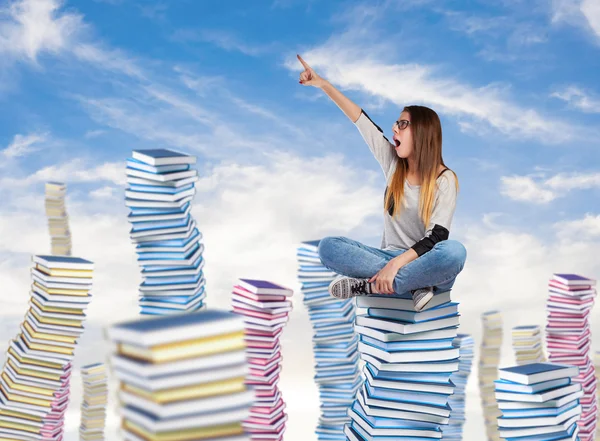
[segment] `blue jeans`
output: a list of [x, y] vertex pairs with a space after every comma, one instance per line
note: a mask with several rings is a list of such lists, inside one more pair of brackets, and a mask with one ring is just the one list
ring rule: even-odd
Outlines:
[[[463, 268], [466, 260], [466, 249], [461, 243], [455, 240], [444, 240], [435, 244], [432, 249], [401, 268], [396, 275], [393, 285], [395, 293], [399, 295], [407, 294], [418, 288], [433, 287], [435, 292], [442, 292], [450, 290], [457, 276]], [[329, 269], [339, 274], [355, 278], [370, 278], [378, 272], [393, 258], [401, 254], [407, 250], [385, 250], [365, 245], [357, 241], [344, 237], [337, 236], [324, 238], [319, 242], [318, 251], [323, 265]]]

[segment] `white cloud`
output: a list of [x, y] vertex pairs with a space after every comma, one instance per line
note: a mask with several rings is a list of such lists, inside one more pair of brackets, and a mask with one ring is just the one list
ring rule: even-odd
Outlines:
[[62, 5], [62, 0], [23, 0], [12, 2], [2, 13], [0, 21], [0, 53], [10, 53], [17, 56], [26, 58], [35, 62], [39, 54], [46, 52], [57, 53], [69, 48], [83, 27], [82, 16], [70, 12], [62, 14], [58, 11]]
[[586, 28], [598, 39], [600, 39], [600, 5], [597, 0], [552, 0], [552, 23], [556, 23], [565, 22], [574, 26]]
[[600, 113], [600, 98], [589, 92], [583, 90], [576, 86], [569, 86], [551, 93], [551, 96], [562, 100], [568, 103], [572, 107], [587, 113]]
[[49, 138], [48, 133], [33, 133], [26, 135], [16, 134], [13, 139], [13, 140], [6, 148], [1, 151], [5, 159], [11, 159], [26, 156], [40, 149], [39, 144], [46, 142]]
[[249, 56], [258, 56], [263, 55], [274, 50], [278, 44], [277, 43], [263, 44], [250, 44], [243, 39], [238, 37], [229, 31], [214, 29], [179, 29], [171, 37], [174, 41], [181, 42], [205, 42], [213, 44], [218, 47], [227, 51], [236, 51]]
[[564, 240], [600, 239], [600, 215], [594, 215], [588, 213], [581, 219], [560, 222], [555, 224], [555, 228], [557, 236]]
[[5, 176], [0, 179], [0, 190], [7, 189], [13, 190], [20, 187], [26, 189], [30, 186], [35, 184], [52, 180], [57, 180], [65, 182], [88, 182], [107, 181], [122, 185], [125, 185], [125, 162], [104, 163], [94, 167], [89, 167], [86, 161], [79, 158], [75, 158], [70, 161], [56, 165], [52, 165], [44, 167], [24, 178], [15, 176]]
[[543, 204], [550, 202], [559, 197], [563, 197], [569, 192], [577, 189], [582, 190], [596, 188], [600, 188], [600, 173], [561, 173], [548, 178], [544, 178], [545, 173], [540, 173], [536, 175], [522, 176], [515, 175], [513, 176], [505, 176], [501, 177], [501, 193], [510, 198], [515, 200]]
[[22, 59], [37, 64], [40, 55], [71, 56], [105, 70], [109, 70], [142, 79], [144, 75], [142, 69], [136, 65], [135, 61], [129, 58], [119, 50], [105, 49], [101, 43], [90, 41], [90, 27], [85, 23], [81, 14], [63, 10], [64, 2], [61, 0], [13, 0], [4, 10], [0, 10], [0, 55], [4, 55], [4, 60], [13, 59]]

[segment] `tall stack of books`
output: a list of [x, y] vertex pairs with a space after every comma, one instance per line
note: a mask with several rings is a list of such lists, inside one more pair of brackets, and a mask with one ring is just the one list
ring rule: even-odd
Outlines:
[[540, 326], [534, 325], [529, 326], [517, 326], [512, 329], [512, 345], [515, 353], [516, 363], [518, 365], [528, 364], [542, 362], [546, 362], [542, 344], [542, 336]]
[[244, 318], [249, 374], [245, 382], [256, 390], [256, 398], [248, 419], [244, 421], [244, 427], [252, 436], [253, 440], [268, 439], [274, 441], [280, 441], [285, 431], [285, 423], [288, 418], [285, 412], [285, 405], [278, 387], [282, 357], [279, 339], [292, 308], [292, 303], [289, 298], [293, 295], [293, 290], [268, 281], [249, 279], [239, 279], [233, 289], [232, 300], [233, 311]]
[[82, 367], [81, 372], [83, 383], [84, 394], [81, 409], [81, 424], [79, 429], [80, 441], [89, 441], [104, 440], [104, 430], [106, 418], [106, 409], [108, 398], [108, 394], [107, 373], [105, 364], [101, 363], [96, 363]]
[[63, 440], [64, 416], [69, 400], [69, 390], [73, 356], [77, 340], [84, 330], [85, 311], [91, 298], [93, 263], [78, 257], [37, 255], [33, 256], [32, 279], [30, 306], [21, 325], [19, 334], [9, 344], [6, 361], [0, 377], [0, 440]]
[[[596, 380], [597, 384], [600, 380], [600, 351], [595, 351], [594, 356], [594, 363]], [[597, 388], [597, 399], [598, 415], [597, 422], [600, 418], [600, 388]], [[597, 424], [596, 431], [596, 438], [600, 440], [600, 424]]]
[[66, 192], [66, 184], [57, 182], [47, 182], [45, 185], [45, 208], [51, 239], [51, 255], [63, 255], [70, 256], [72, 247], [71, 240], [71, 236], [69, 226], [69, 219], [66, 210], [65, 200]]
[[482, 313], [483, 333], [480, 353], [479, 370], [479, 380], [480, 392], [484, 418], [488, 440], [495, 441], [500, 441], [497, 423], [497, 419], [500, 414], [494, 394], [494, 382], [498, 377], [498, 368], [500, 361], [500, 355], [502, 343], [503, 331], [503, 323], [501, 313], [495, 310]]
[[249, 417], [249, 412], [256, 393], [245, 385], [245, 380], [248, 373], [246, 358], [243, 319], [232, 311], [202, 310], [192, 312], [150, 317], [115, 324], [106, 331], [113, 346], [111, 365], [120, 384], [119, 397], [121, 408], [123, 438], [128, 441], [154, 440], [183, 441], [224, 438], [228, 441], [247, 441], [251, 438], [244, 432], [242, 422]]
[[495, 393], [502, 414], [497, 421], [502, 439], [525, 441], [570, 441], [579, 440], [577, 423], [582, 411], [579, 399], [582, 395], [581, 385], [572, 381], [579, 371], [578, 367], [549, 363], [534, 363], [499, 369], [499, 380], [495, 380]]
[[191, 165], [196, 163], [196, 157], [170, 150], [160, 149], [151, 150], [133, 150], [132, 157], [127, 160], [127, 177], [128, 187], [125, 192], [125, 205], [131, 209], [128, 219], [132, 226], [130, 233], [131, 240], [135, 244], [143, 281], [139, 289], [141, 314], [160, 315], [201, 309], [204, 305], [205, 293], [205, 280], [203, 272], [204, 261], [203, 257], [204, 245], [201, 241], [202, 237], [191, 214], [192, 200], [196, 192], [195, 183], [198, 179], [197, 170], [191, 169]]
[[386, 295], [362, 296], [357, 298], [357, 306], [368, 310], [365, 314], [357, 315], [355, 328], [360, 337], [358, 350], [365, 363], [363, 370], [365, 380], [349, 412], [351, 423], [345, 425], [344, 432], [351, 441], [369, 441], [381, 439], [429, 439], [442, 437], [442, 427], [448, 424], [451, 411], [448, 402], [456, 387], [449, 378], [459, 367], [459, 348], [454, 346], [459, 321], [458, 304], [450, 301], [450, 292], [443, 292], [434, 296], [423, 311], [415, 312], [412, 298]]
[[361, 381], [358, 365], [359, 360], [357, 351], [358, 339], [354, 331], [355, 307], [353, 299], [343, 300], [336, 299], [329, 294], [328, 287], [337, 274], [324, 267], [318, 254], [319, 240], [301, 242], [297, 249], [298, 273], [304, 305], [307, 307], [313, 330], [313, 346], [316, 374], [314, 378], [319, 389], [320, 403], [320, 416], [316, 432], [318, 439], [328, 441], [345, 440], [344, 425], [350, 421], [347, 411], [354, 400]]
[[591, 333], [588, 318], [595, 301], [596, 292], [595, 287], [596, 281], [576, 274], [554, 274], [549, 281], [549, 296], [547, 304], [548, 319], [546, 329], [546, 343], [549, 362], [579, 366], [579, 374], [573, 380], [582, 385], [584, 395], [581, 399], [582, 410], [581, 417], [578, 422], [580, 440], [585, 441], [593, 439], [596, 429], [596, 419], [597, 413], [596, 392], [597, 384], [594, 365], [590, 357]]
[[455, 386], [454, 394], [449, 398], [449, 405], [452, 410], [448, 426], [442, 427], [443, 435], [443, 439], [449, 441], [462, 441], [463, 426], [466, 420], [465, 404], [466, 400], [466, 388], [469, 376], [472, 369], [472, 363], [474, 356], [474, 341], [471, 335], [464, 334], [460, 334], [453, 340], [453, 346], [459, 348], [459, 367], [458, 371], [453, 373], [450, 379]]

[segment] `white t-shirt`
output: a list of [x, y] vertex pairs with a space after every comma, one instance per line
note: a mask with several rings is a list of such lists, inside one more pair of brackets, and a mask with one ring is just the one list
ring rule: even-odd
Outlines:
[[[437, 187], [433, 209], [429, 225], [425, 226], [419, 215], [419, 202], [420, 186], [411, 184], [405, 179], [404, 196], [404, 206], [396, 217], [392, 218], [388, 212], [384, 210], [384, 229], [381, 246], [382, 249], [390, 250], [401, 249], [405, 250], [414, 246], [418, 256], [428, 251], [435, 242], [439, 241], [440, 231], [443, 240], [449, 233], [456, 205], [457, 196], [455, 175], [450, 171], [444, 171], [437, 179]], [[368, 116], [365, 112], [361, 110], [361, 115], [355, 123], [356, 126], [383, 170], [387, 182], [388, 184], [395, 170], [398, 159], [394, 145], [384, 136], [383, 132]]]

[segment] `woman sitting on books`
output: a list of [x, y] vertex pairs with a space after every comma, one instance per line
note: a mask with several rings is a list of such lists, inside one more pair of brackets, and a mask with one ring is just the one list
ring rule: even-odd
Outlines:
[[341, 275], [334, 279], [329, 287], [329, 294], [341, 299], [368, 294], [412, 294], [416, 312], [420, 311], [436, 292], [449, 291], [465, 263], [467, 250], [460, 242], [448, 239], [458, 191], [458, 181], [454, 172], [445, 166], [442, 156], [442, 132], [440, 120], [436, 112], [424, 106], [406, 106], [393, 126], [394, 143], [390, 143], [381, 130], [364, 111], [326, 80], [322, 78], [298, 55], [299, 60], [305, 69], [300, 75], [300, 84], [321, 88], [356, 126], [382, 168], [387, 182], [384, 198], [384, 228], [381, 249], [368, 246], [345, 237], [325, 237], [320, 241], [318, 251], [323, 265]]

